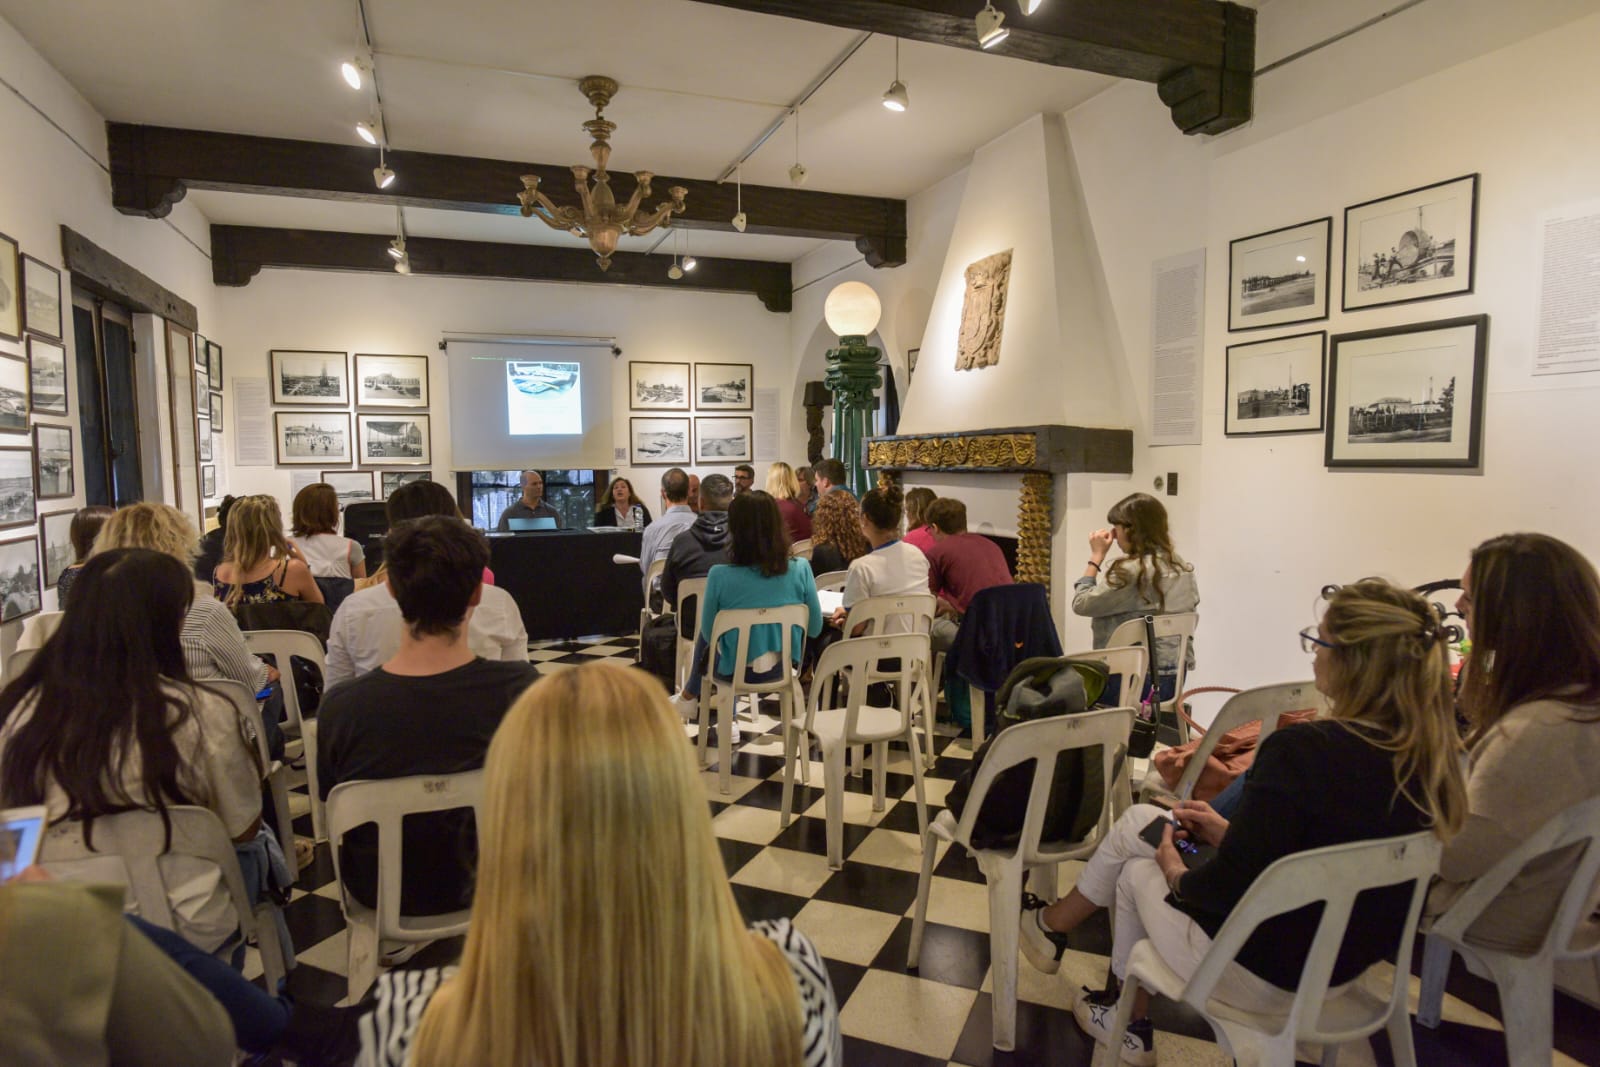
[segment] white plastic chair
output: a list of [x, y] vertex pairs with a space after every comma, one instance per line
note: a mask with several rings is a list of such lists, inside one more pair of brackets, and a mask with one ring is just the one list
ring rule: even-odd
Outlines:
[[[643, 587], [645, 591], [644, 601], [640, 615], [639, 635], [642, 639], [646, 625], [659, 614], [650, 608], [650, 592], [658, 581], [665, 567], [666, 558], [663, 557], [651, 563], [645, 575]], [[633, 563], [637, 566], [638, 560], [634, 558]]]
[[[219, 817], [207, 808], [180, 804], [166, 809], [171, 826], [170, 847], [166, 847], [166, 832], [159, 812], [139, 810], [94, 818], [91, 833], [93, 849], [84, 844], [83, 823], [75, 821], [53, 824], [41, 845], [41, 865], [57, 876], [72, 880], [77, 872], [59, 865], [109, 859], [121, 862], [121, 877], [114, 879], [127, 886], [142, 919], [164, 929], [177, 931], [160, 859], [163, 855], [195, 857], [219, 868], [223, 885], [236, 915], [241, 937], [258, 945], [268, 990], [275, 992], [293, 961], [279, 938], [274, 905], [265, 901], [252, 906], [233, 845]], [[91, 880], [108, 880], [103, 867], [97, 867]], [[217, 950], [220, 958], [232, 953], [232, 944]]]
[[17, 642], [16, 651], [36, 650], [42, 647], [54, 634], [59, 627], [64, 616], [64, 611], [38, 612], [24, 621]]
[[1200, 737], [1195, 751], [1175, 786], [1168, 789], [1152, 762], [1139, 788], [1139, 802], [1147, 802], [1155, 795], [1174, 796], [1179, 799], [1189, 798], [1205, 767], [1207, 759], [1223, 736], [1229, 731], [1257, 720], [1261, 722], [1258, 747], [1278, 728], [1280, 715], [1314, 708], [1320, 715], [1326, 713], [1328, 706], [1326, 697], [1318, 691], [1311, 680], [1262, 686], [1236, 693], [1225, 702], [1210, 725]]
[[813, 544], [813, 540], [808, 538], [795, 541], [791, 544], [789, 553], [791, 557], [810, 559], [812, 554]]
[[[1185, 689], [1188, 657], [1199, 618], [1196, 612], [1152, 615], [1153, 629], [1157, 640], [1172, 637], [1180, 638], [1176, 661], [1177, 676], [1172, 704], [1176, 703]], [[1144, 616], [1123, 623], [1113, 632], [1106, 647], [1145, 646], [1146, 639]], [[1186, 743], [1189, 739], [1188, 725], [1181, 716], [1175, 716], [1179, 743]], [[1137, 704], [1140, 694], [1125, 694], [1120, 698], [1124, 704]], [[1154, 665], [1156, 651], [1150, 650], [1151, 672], [1158, 672], [1158, 667]], [[1157, 722], [1160, 717], [1158, 708]]]
[[39, 648], [17, 648], [6, 659], [3, 672], [0, 672], [0, 683], [7, 684], [19, 677], [40, 650]]
[[[1124, 756], [1135, 713], [1130, 707], [1046, 718], [1017, 724], [997, 734], [976, 774], [959, 821], [946, 809], [930, 823], [923, 845], [923, 857], [907, 965], [910, 970], [918, 966], [937, 847], [934, 838], [963, 846], [978, 863], [987, 881], [993, 982], [992, 1029], [994, 1048], [1007, 1051], [1015, 1047], [1019, 923], [1024, 875], [1031, 871], [1043, 897], [1054, 898], [1056, 864], [1092, 854], [1111, 828], [1116, 765]], [[1064, 751], [1101, 746], [1103, 791], [1100, 815], [1093, 834], [1079, 842], [1045, 842], [1041, 840], [1056, 761]], [[1007, 849], [976, 849], [970, 841], [974, 826], [995, 778], [1002, 772], [1033, 760], [1028, 804], [1018, 845]]]
[[[469, 926], [470, 908], [440, 915], [409, 917], [401, 914], [403, 818], [409, 815], [473, 808], [476, 825], [483, 824], [485, 771], [479, 770], [449, 775], [421, 775], [382, 780], [366, 780], [341, 783], [327, 797], [327, 813], [341, 906], [348, 924], [348, 1003], [355, 1003], [377, 977], [382, 942], [423, 943], [464, 934]], [[368, 823], [377, 825], [378, 855], [376, 908], [367, 908], [348, 894], [341, 866], [340, 842], [352, 829]]]
[[[675, 689], [681, 692], [687, 684], [693, 661], [694, 637], [699, 631], [698, 609], [702, 602], [707, 582], [706, 576], [692, 579], [684, 579], [678, 583], [675, 610], [678, 627], [675, 649]], [[684, 638], [682, 626], [692, 600], [695, 613], [694, 624], [689, 638]]]
[[279, 672], [287, 720], [285, 732], [289, 737], [297, 736], [301, 739], [310, 799], [314, 839], [320, 842], [328, 839], [323, 802], [320, 797], [316, 756], [316, 720], [303, 715], [290, 661], [291, 656], [300, 657], [314, 664], [326, 679], [326, 664], [323, 646], [316, 636], [300, 630], [248, 630], [243, 632], [247, 648], [254, 654], [269, 657]]
[[[1510, 1067], [1543, 1067], [1552, 1061], [1555, 961], [1584, 959], [1600, 955], [1600, 932], [1592, 924], [1580, 933], [1579, 926], [1589, 918], [1587, 905], [1600, 878], [1600, 797], [1594, 797], [1558, 813], [1462, 893], [1449, 910], [1436, 919], [1426, 938], [1417, 1018], [1420, 1025], [1437, 1029], [1451, 953], [1459, 951], [1475, 970], [1486, 971], [1498, 988]], [[1470, 929], [1482, 913], [1530, 861], [1550, 852], [1581, 843], [1586, 845], [1541, 945], [1533, 953], [1522, 955], [1488, 949], [1472, 943]]]
[[[809, 738], [816, 738], [823, 755], [827, 860], [832, 869], [842, 868], [843, 809], [846, 752], [851, 746], [871, 744], [874, 770], [872, 811], [885, 809], [886, 746], [892, 740], [904, 740], [910, 750], [920, 835], [926, 839], [928, 823], [915, 723], [915, 708], [924, 702], [921, 694], [931, 653], [926, 633], [846, 638], [827, 647], [816, 666], [804, 722], [787, 722], [784, 734], [785, 757], [781, 825], [787, 827], [791, 818], [795, 758], [808, 759]], [[877, 681], [894, 685], [896, 706], [880, 707], [868, 703], [868, 686]], [[837, 693], [844, 698], [844, 707], [833, 707], [828, 695]], [[898, 671], [884, 670], [883, 662], [898, 658]]]
[[[1224, 1054], [1246, 1064], [1293, 1066], [1296, 1042], [1324, 1046], [1323, 1064], [1331, 1066], [1341, 1045], [1366, 1039], [1380, 1029], [1386, 1029], [1396, 1067], [1416, 1067], [1407, 1003], [1411, 953], [1422, 905], [1442, 847], [1430, 830], [1410, 835], [1313, 849], [1280, 858], [1259, 875], [1227, 918], [1194, 974], [1186, 980], [1168, 966], [1148, 939], [1134, 945], [1107, 1046], [1120, 1051], [1137, 992], [1141, 987], [1186, 1004], [1202, 1014], [1213, 1029]], [[1244, 1010], [1212, 998], [1214, 988], [1243, 945], [1264, 921], [1318, 902], [1324, 905], [1287, 1015], [1268, 1015]], [[1411, 883], [1411, 898], [1405, 921], [1398, 931], [1387, 990], [1378, 995], [1373, 971], [1330, 994], [1330, 977], [1357, 896], [1365, 890]]]
[[[895, 632], [929, 634], [938, 599], [930, 593], [876, 596], [863, 598], [848, 609], [843, 631], [846, 637], [854, 636], [858, 627], [865, 627], [859, 636], [880, 636]], [[918, 710], [922, 716], [921, 726], [925, 743], [925, 766], [931, 769], [935, 761], [933, 734], [936, 700], [931, 651], [922, 684], [918, 686]], [[869, 671], [869, 683], [893, 680], [877, 676]]]
[[[781, 725], [785, 733], [803, 699], [794, 664], [799, 658], [794, 635], [797, 627], [803, 635], [809, 622], [809, 608], [804, 603], [779, 607], [719, 611], [714, 621], [699, 705], [699, 727], [697, 746], [700, 766], [706, 766], [707, 737], [713, 705], [718, 711], [719, 784], [722, 795], [730, 792], [732, 753], [731, 730], [739, 696], [749, 696], [753, 708], [761, 695], [775, 695], [779, 700]], [[781, 625], [778, 674], [774, 681], [755, 683], [747, 680], [750, 638], [754, 627]], [[721, 681], [716, 676], [719, 644], [722, 636], [736, 633], [736, 654], [730, 681]]]
[[250, 733], [255, 737], [257, 753], [273, 804], [283, 853], [291, 881], [298, 879], [299, 870], [294, 842], [294, 831], [288, 797], [289, 767], [282, 761], [271, 758], [265, 731], [260, 727], [261, 711], [258, 703], [244, 684], [231, 680], [209, 679], [197, 683], [222, 694], [232, 701], [239, 716], [251, 726]]
[[848, 579], [848, 570], [825, 572], [814, 577], [815, 585], [819, 591], [842, 591]]

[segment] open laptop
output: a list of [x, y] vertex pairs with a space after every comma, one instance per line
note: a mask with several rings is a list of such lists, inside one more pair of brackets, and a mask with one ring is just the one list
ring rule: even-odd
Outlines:
[[551, 531], [558, 529], [555, 518], [550, 516], [538, 516], [536, 517], [514, 517], [507, 520], [508, 527], [511, 532]]

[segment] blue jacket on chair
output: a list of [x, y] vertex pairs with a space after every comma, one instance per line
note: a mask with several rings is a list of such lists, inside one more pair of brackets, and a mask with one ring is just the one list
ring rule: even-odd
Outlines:
[[1037, 656], [1060, 657], [1062, 652], [1045, 588], [1032, 582], [987, 588], [974, 596], [963, 619], [947, 659], [949, 669], [970, 684], [991, 693], [999, 690], [1016, 665], [1026, 659]]

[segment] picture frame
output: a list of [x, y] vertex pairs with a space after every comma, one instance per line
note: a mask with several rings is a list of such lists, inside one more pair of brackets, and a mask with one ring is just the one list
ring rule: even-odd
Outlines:
[[733, 464], [753, 461], [752, 434], [753, 419], [749, 416], [731, 416], [727, 417], [698, 418], [694, 419], [695, 459], [696, 464]]
[[223, 422], [224, 418], [223, 409], [223, 396], [221, 392], [211, 391], [209, 395], [208, 407], [213, 433], [222, 433], [224, 429]]
[[634, 466], [681, 466], [691, 464], [691, 419], [687, 417], [630, 417], [630, 463]]
[[208, 375], [209, 379], [218, 390], [222, 389], [223, 383], [223, 373], [222, 369], [223, 351], [222, 346], [213, 341], [207, 341]]
[[70, 426], [37, 423], [33, 428], [35, 493], [38, 500], [72, 498], [75, 494], [75, 458], [73, 448], [73, 434]]
[[1227, 437], [1322, 432], [1323, 426], [1326, 374], [1326, 330], [1231, 345], [1226, 348], [1224, 430]]
[[697, 363], [694, 367], [695, 390], [694, 395], [697, 410], [709, 411], [724, 410], [753, 410], [753, 364]]
[[1479, 175], [1475, 173], [1347, 207], [1344, 213], [1343, 311], [1350, 311], [1472, 293], [1475, 285], [1475, 248]]
[[374, 477], [372, 471], [346, 471], [324, 470], [321, 474], [321, 480], [333, 487], [338, 497], [341, 508], [352, 503], [374, 501]]
[[62, 300], [61, 273], [58, 269], [33, 256], [25, 254], [21, 257], [23, 300], [23, 328], [28, 332], [42, 336], [53, 341], [62, 341], [64, 334]]
[[348, 353], [342, 351], [300, 350], [269, 350], [269, 368], [272, 402], [277, 405], [296, 405], [329, 408], [349, 405], [351, 397], [348, 369]]
[[1234, 332], [1283, 326], [1327, 319], [1329, 314], [1329, 282], [1331, 275], [1331, 216], [1325, 217], [1230, 241], [1229, 266], [1229, 331]]
[[0, 543], [0, 623], [7, 623], [36, 614], [42, 607], [42, 589], [39, 562], [39, 541], [35, 535]]
[[1489, 318], [1482, 314], [1337, 335], [1330, 342], [1325, 462], [1329, 468], [1476, 468], [1480, 466]]
[[394, 491], [404, 485], [421, 481], [433, 481], [430, 470], [387, 470], [379, 472], [381, 499], [387, 501]]
[[0, 352], [0, 434], [27, 434], [29, 430], [29, 417], [31, 410], [31, 395], [29, 367], [25, 357]]
[[629, 388], [630, 410], [673, 410], [690, 411], [690, 363], [672, 362], [629, 361]]
[[44, 589], [53, 588], [58, 584], [61, 573], [75, 562], [75, 551], [70, 538], [71, 523], [76, 514], [76, 509], [69, 508], [62, 510], [41, 514], [39, 519], [41, 555], [43, 566]]
[[201, 415], [197, 417], [197, 442], [196, 457], [199, 462], [212, 462], [214, 457], [214, 443], [208, 417]]
[[17, 241], [4, 233], [0, 233], [0, 340], [20, 341], [23, 328], [22, 308], [23, 304], [22, 275], [20, 249]]
[[208, 371], [207, 347], [209, 343], [205, 337], [196, 333], [193, 340], [193, 353], [194, 363], [197, 371]]
[[197, 399], [197, 408], [210, 391], [210, 385], [207, 368], [202, 365], [195, 368], [194, 394]]
[[274, 411], [273, 417], [276, 463], [280, 465], [351, 465], [353, 458], [349, 413], [345, 412], [321, 411]]
[[201, 495], [203, 499], [214, 499], [217, 494], [216, 466], [212, 464], [201, 465]]
[[356, 420], [359, 445], [359, 462], [363, 465], [431, 465], [431, 421], [429, 415], [417, 413], [382, 415], [359, 415]]
[[920, 357], [920, 347], [908, 349], [906, 358], [907, 366], [907, 380], [908, 384], [914, 377]]
[[356, 403], [358, 407], [416, 408], [425, 409], [429, 407], [429, 364], [427, 355], [384, 355], [359, 353], [355, 355]]
[[31, 412], [37, 415], [65, 417], [71, 414], [65, 348], [63, 344], [30, 334], [26, 342]]
[[36, 520], [33, 449], [23, 446], [0, 446], [0, 530], [23, 526], [32, 526]]

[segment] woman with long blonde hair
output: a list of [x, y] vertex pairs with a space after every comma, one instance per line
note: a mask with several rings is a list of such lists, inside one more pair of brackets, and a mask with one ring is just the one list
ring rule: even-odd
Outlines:
[[777, 461], [770, 464], [766, 480], [766, 492], [776, 501], [792, 543], [811, 538], [813, 529], [812, 517], [808, 515], [802, 502], [802, 486], [793, 468], [787, 463]]
[[231, 510], [224, 540], [223, 560], [216, 568], [213, 583], [217, 596], [232, 609], [243, 603], [266, 603], [297, 598], [319, 604], [325, 601], [308, 565], [285, 537], [281, 511], [275, 496], [261, 494], [239, 498]]
[[513, 706], [495, 734], [486, 762], [486, 812], [479, 826], [479, 871], [470, 927], [460, 968], [383, 975], [375, 1012], [363, 1021], [363, 1065], [426, 1067], [536, 1064], [540, 1067], [719, 1067], [733, 1064], [832, 1067], [842, 1062], [837, 1009], [822, 960], [808, 940], [783, 919], [745, 927], [728, 884], [690, 751], [658, 685], [640, 671], [594, 663], [549, 676], [532, 686]]
[[[1073, 1010], [1081, 1029], [1105, 1042], [1133, 944], [1148, 937], [1165, 963], [1185, 979], [1195, 972], [1225, 920], [1263, 870], [1283, 856], [1327, 846], [1406, 835], [1425, 829], [1448, 841], [1466, 820], [1466, 795], [1452, 709], [1446, 648], [1450, 634], [1433, 607], [1416, 594], [1377, 578], [1334, 590], [1321, 623], [1300, 633], [1302, 647], [1312, 655], [1315, 684], [1332, 705], [1328, 717], [1277, 729], [1262, 743], [1231, 821], [1203, 802], [1184, 800], [1174, 808], [1179, 834], [1215, 848], [1213, 857], [1189, 868], [1177, 850], [1169, 815], [1156, 805], [1134, 805], [1119, 818], [1066, 897], [1049, 904], [1028, 896], [1022, 918], [1021, 945], [1031, 962], [1049, 974], [1058, 970], [1069, 931], [1102, 907], [1114, 907], [1112, 974], [1106, 990], [1083, 990]], [[1282, 1015], [1291, 1004], [1319, 917], [1296, 911], [1275, 919], [1249, 939], [1224, 971], [1214, 996], [1241, 1010]], [[1409, 885], [1365, 893], [1357, 902], [1331, 978], [1336, 987], [1353, 981], [1392, 950], [1411, 901]], [[1120, 1054], [1124, 1063], [1152, 1065], [1157, 1062], [1143, 989]], [[1153, 824], [1165, 824], [1158, 847], [1140, 835]]]

